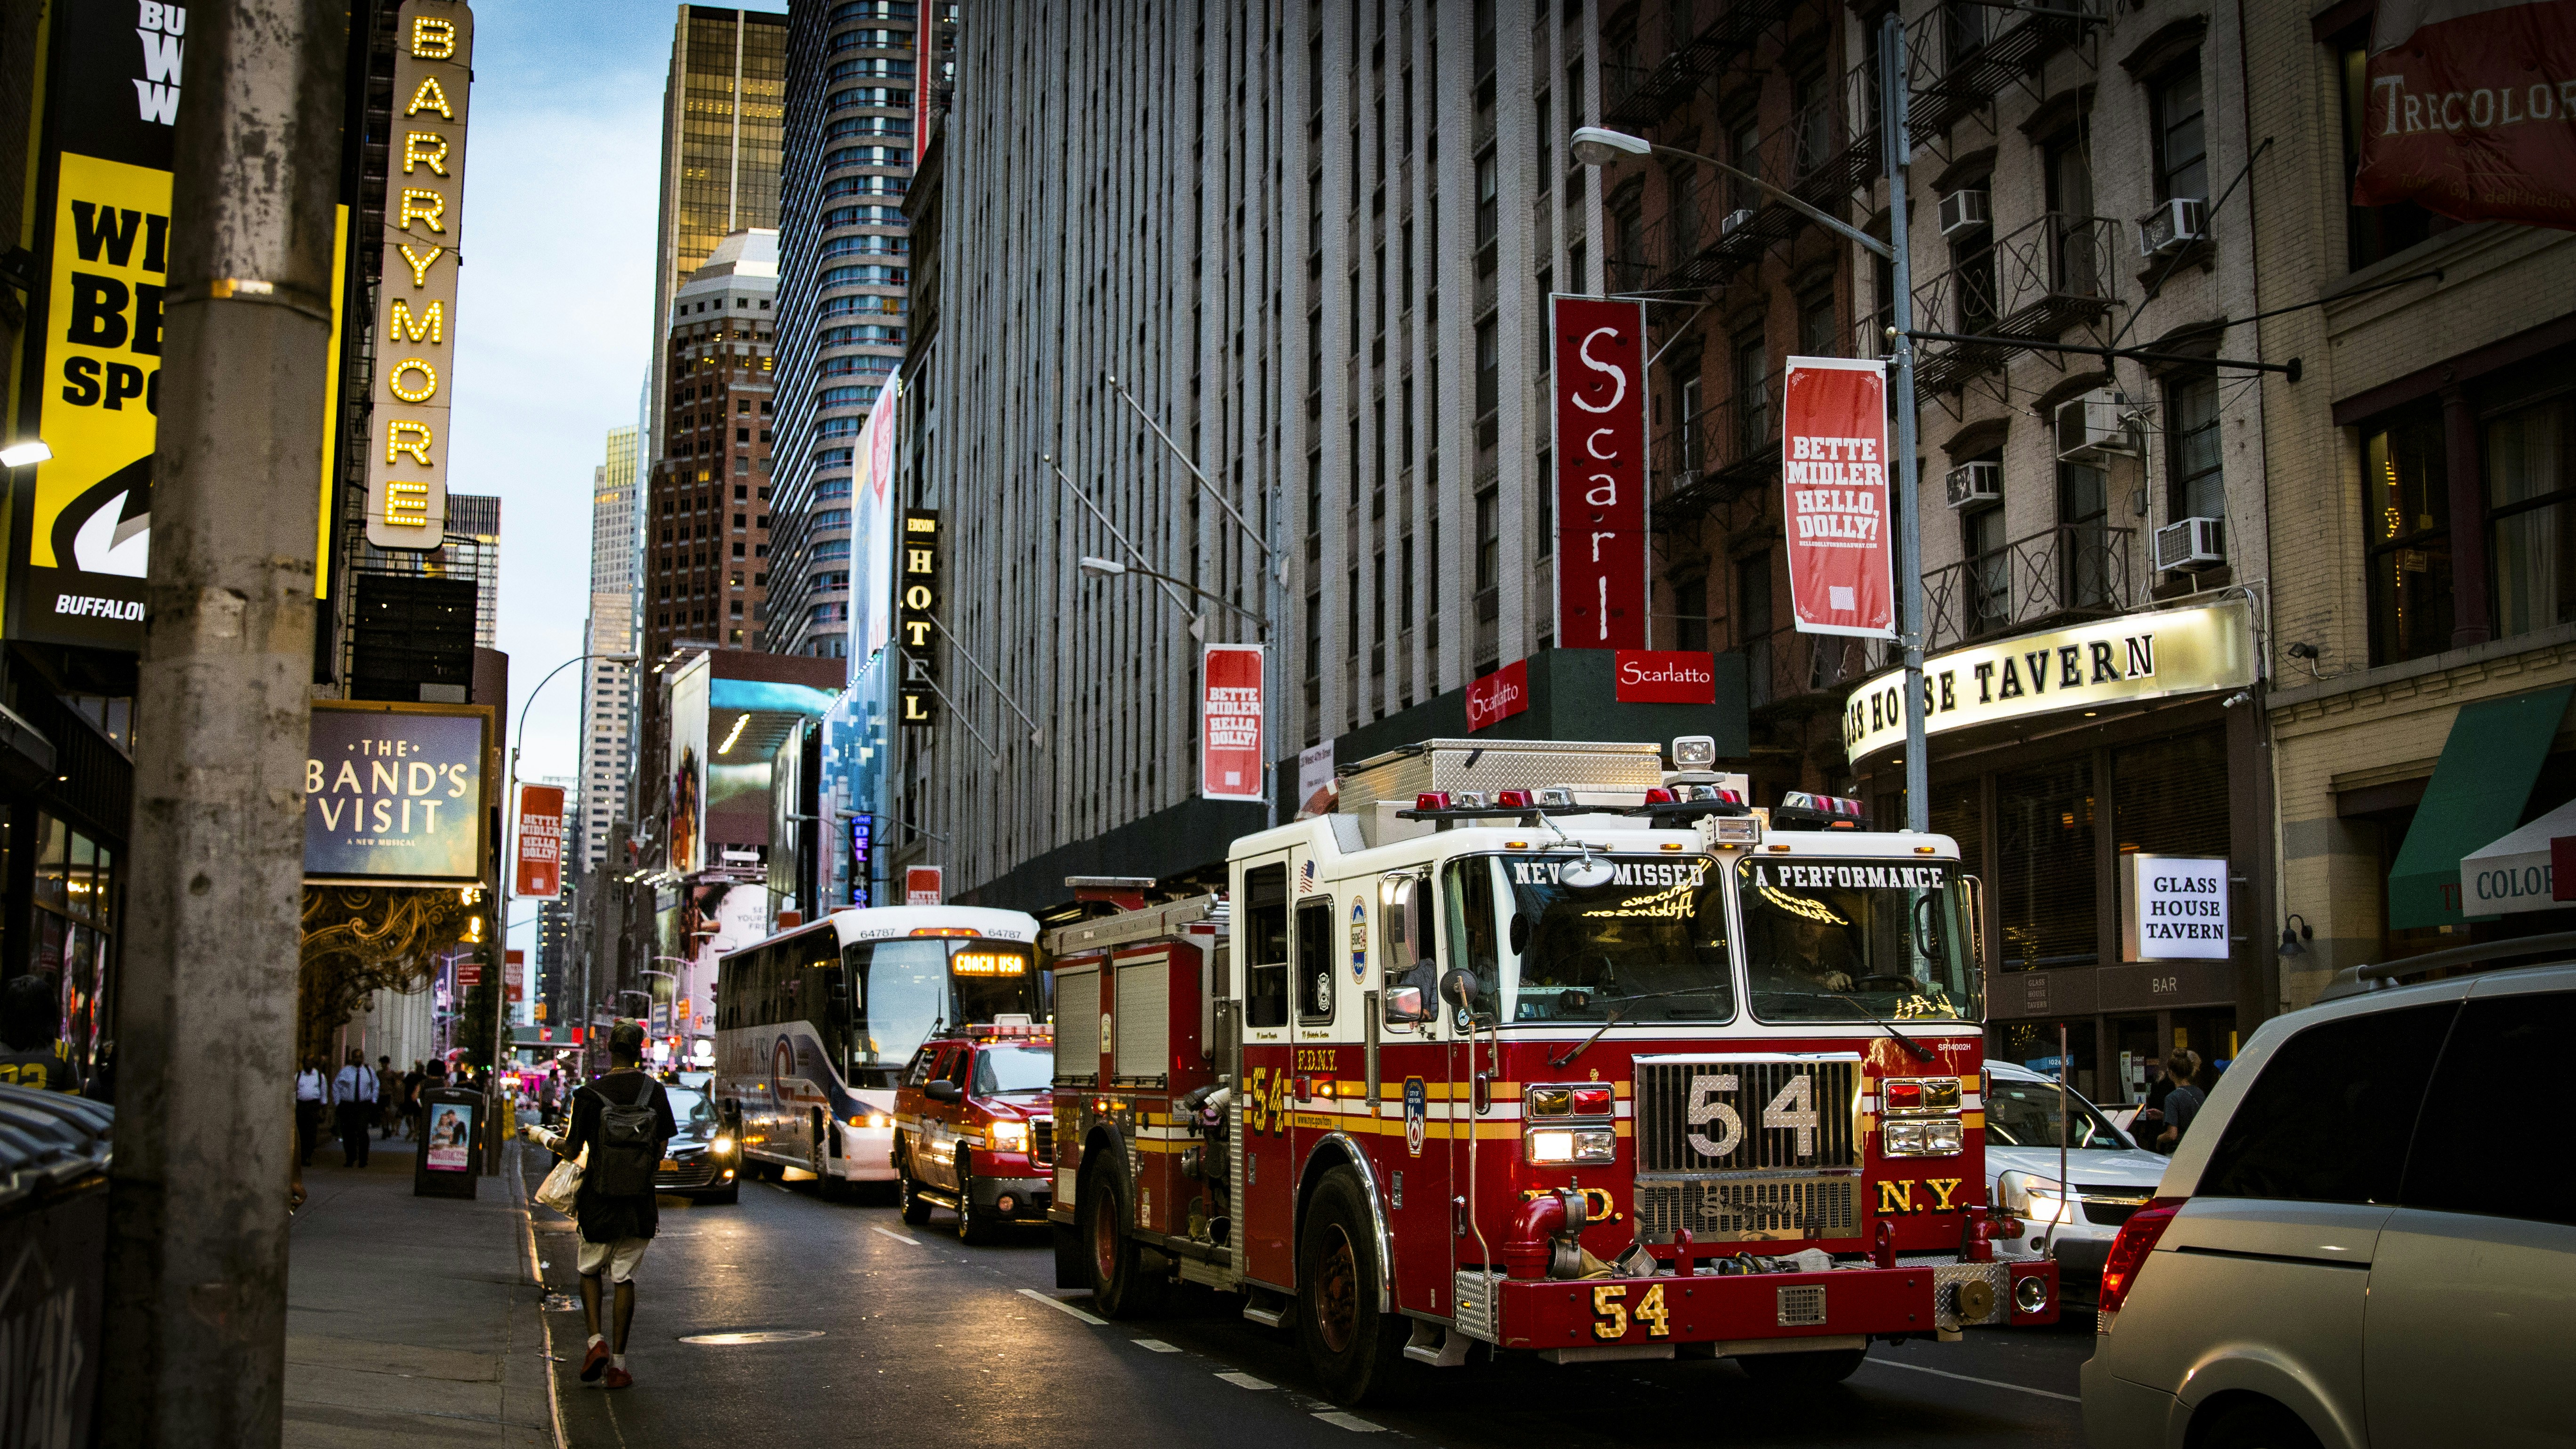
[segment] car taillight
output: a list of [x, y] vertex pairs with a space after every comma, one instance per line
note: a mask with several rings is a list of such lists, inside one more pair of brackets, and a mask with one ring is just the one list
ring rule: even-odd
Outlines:
[[2097, 1333], [2109, 1334], [2119, 1310], [2160, 1237], [2188, 1198], [2156, 1197], [2137, 1210], [2121, 1226], [2108, 1251], [2100, 1285], [2097, 1309]]

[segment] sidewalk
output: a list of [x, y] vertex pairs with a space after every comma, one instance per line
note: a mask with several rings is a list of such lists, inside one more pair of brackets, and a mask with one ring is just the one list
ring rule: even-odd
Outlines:
[[481, 1180], [477, 1200], [413, 1197], [414, 1144], [398, 1138], [374, 1143], [368, 1169], [344, 1169], [337, 1142], [325, 1142], [304, 1175], [309, 1201], [291, 1222], [284, 1444], [290, 1448], [483, 1445], [554, 1449], [557, 1443], [540, 1306], [544, 1291], [534, 1271], [516, 1147], [503, 1153], [504, 1172]]

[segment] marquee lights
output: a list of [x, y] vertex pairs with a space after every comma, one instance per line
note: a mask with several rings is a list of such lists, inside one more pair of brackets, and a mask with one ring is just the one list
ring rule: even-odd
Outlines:
[[386, 342], [419, 350], [382, 369], [372, 407], [385, 441], [380, 460], [370, 453], [366, 518], [368, 541], [382, 549], [428, 551], [445, 543], [447, 430], [451, 411], [444, 390], [452, 370], [452, 323], [455, 316], [467, 97], [471, 76], [472, 13], [464, 0], [404, 0], [397, 20], [394, 94], [409, 97], [400, 107], [399, 176], [383, 220], [383, 333]]

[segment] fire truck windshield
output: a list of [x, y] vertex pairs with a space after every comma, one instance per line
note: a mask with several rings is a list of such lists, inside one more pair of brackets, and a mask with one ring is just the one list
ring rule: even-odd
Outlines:
[[1980, 1020], [1979, 984], [1965, 933], [1956, 862], [1771, 859], [1752, 856], [1737, 865], [1752, 1013], [1764, 1021]]
[[1053, 1084], [1053, 1052], [1051, 1047], [1033, 1046], [988, 1046], [977, 1052], [972, 1094], [978, 1096], [1050, 1091]]
[[1448, 874], [1447, 932], [1454, 961], [1475, 971], [1483, 992], [1477, 1008], [1502, 1023], [1583, 1022], [1722, 1022], [1735, 1016], [1720, 870], [1708, 857], [1594, 857], [1611, 868], [1607, 882], [1586, 888], [1565, 883], [1565, 868], [1583, 857], [1552, 853], [1542, 856], [1473, 856], [1451, 863]]

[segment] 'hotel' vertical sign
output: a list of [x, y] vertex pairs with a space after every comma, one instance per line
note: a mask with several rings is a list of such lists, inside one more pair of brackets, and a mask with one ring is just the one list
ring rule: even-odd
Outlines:
[[380, 296], [366, 515], [368, 542], [381, 549], [430, 550], [444, 544], [445, 487], [468, 92], [471, 70], [472, 15], [464, 0], [403, 0], [398, 16]]

